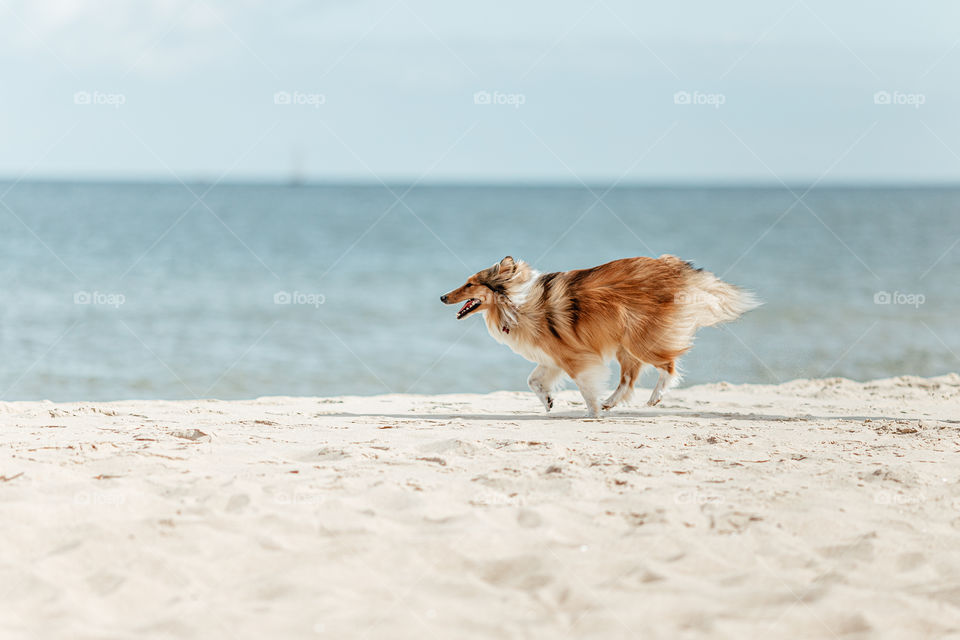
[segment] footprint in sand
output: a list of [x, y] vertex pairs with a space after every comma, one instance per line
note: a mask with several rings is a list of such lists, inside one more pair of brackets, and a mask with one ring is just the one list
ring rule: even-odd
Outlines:
[[539, 527], [542, 523], [542, 517], [535, 511], [528, 508], [521, 508], [518, 512], [517, 517], [517, 521], [520, 526], [524, 528], [534, 528]]
[[243, 510], [251, 501], [250, 497], [245, 494], [235, 494], [229, 499], [225, 508], [227, 512], [237, 513]]
[[553, 578], [546, 572], [540, 559], [534, 556], [526, 555], [486, 563], [481, 570], [481, 578], [487, 582], [493, 585], [531, 591], [541, 588], [552, 582]]
[[481, 451], [481, 448], [469, 442], [457, 439], [447, 439], [428, 444], [420, 448], [420, 451], [427, 453], [472, 457]]
[[315, 453], [311, 454], [304, 459], [306, 461], [336, 461], [345, 459], [350, 457], [350, 453], [345, 450], [328, 447], [323, 447]]

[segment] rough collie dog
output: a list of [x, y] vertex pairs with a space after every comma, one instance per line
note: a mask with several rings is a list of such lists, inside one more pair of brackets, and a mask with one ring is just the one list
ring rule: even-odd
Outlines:
[[[659, 378], [647, 404], [653, 406], [659, 403], [665, 390], [677, 379], [677, 359], [690, 348], [697, 328], [734, 320], [759, 304], [753, 295], [675, 257], [666, 254], [657, 259], [640, 257], [616, 260], [594, 268], [542, 274], [510, 256], [469, 278], [464, 285], [440, 297], [443, 304], [465, 303], [456, 315], [459, 320], [480, 311], [493, 338], [537, 365], [527, 381], [530, 389], [536, 393], [549, 413], [553, 405], [553, 395], [564, 373], [577, 384], [585, 402], [588, 416], [593, 417], [629, 399], [644, 363], [659, 369]], [[620, 365], [620, 385], [601, 405], [599, 394], [609, 373], [606, 364], [615, 357]]]

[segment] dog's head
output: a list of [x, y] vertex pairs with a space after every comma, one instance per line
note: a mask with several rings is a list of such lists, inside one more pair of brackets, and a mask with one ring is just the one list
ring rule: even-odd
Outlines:
[[518, 265], [511, 256], [507, 256], [497, 264], [489, 268], [479, 272], [468, 278], [464, 285], [440, 297], [441, 302], [449, 305], [466, 301], [457, 314], [457, 319], [461, 319], [478, 310], [492, 307], [503, 301], [508, 295], [508, 285], [517, 273]]

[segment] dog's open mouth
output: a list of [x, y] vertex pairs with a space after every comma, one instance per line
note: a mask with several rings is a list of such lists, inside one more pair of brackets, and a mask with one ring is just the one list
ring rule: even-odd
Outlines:
[[479, 299], [469, 299], [459, 311], [457, 314], [457, 320], [461, 319], [480, 306], [481, 302]]

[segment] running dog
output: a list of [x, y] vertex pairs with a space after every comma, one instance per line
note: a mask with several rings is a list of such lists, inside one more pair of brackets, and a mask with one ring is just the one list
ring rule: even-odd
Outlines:
[[[630, 399], [644, 363], [659, 369], [659, 378], [647, 404], [654, 407], [677, 378], [677, 359], [690, 349], [696, 329], [733, 320], [760, 304], [753, 294], [738, 288], [674, 256], [666, 255], [656, 259], [643, 257], [621, 259], [588, 269], [542, 274], [523, 262], [508, 256], [496, 264], [468, 278], [464, 285], [440, 297], [444, 304], [465, 303], [456, 315], [460, 319], [481, 312], [492, 337], [536, 365], [527, 382], [531, 390], [536, 393], [549, 413], [553, 405], [553, 396], [564, 373], [576, 383], [583, 397], [589, 418]], [[620, 382], [614, 393], [601, 403], [599, 395], [609, 373], [606, 363], [616, 357], [620, 367]]]

